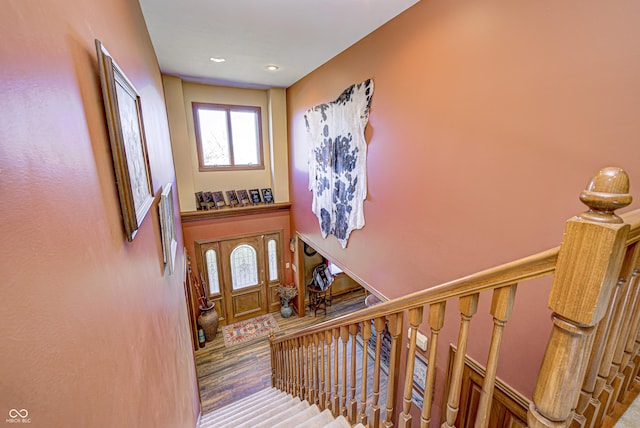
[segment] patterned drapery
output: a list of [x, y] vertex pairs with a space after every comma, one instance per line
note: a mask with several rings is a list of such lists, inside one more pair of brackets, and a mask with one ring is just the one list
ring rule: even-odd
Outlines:
[[335, 235], [345, 249], [351, 230], [363, 228], [365, 224], [363, 205], [367, 195], [366, 170], [366, 143], [364, 132], [368, 119], [371, 99], [373, 92], [373, 80], [369, 79], [363, 82], [355, 84], [344, 90], [336, 100], [327, 104], [321, 104], [308, 110], [305, 115], [306, 126], [309, 137], [309, 188], [313, 193], [312, 210], [318, 218], [323, 238], [330, 234]]

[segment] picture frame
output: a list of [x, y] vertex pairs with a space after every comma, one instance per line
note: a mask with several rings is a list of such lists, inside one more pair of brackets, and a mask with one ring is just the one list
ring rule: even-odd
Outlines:
[[161, 232], [163, 247], [163, 255], [164, 261], [170, 275], [173, 274], [175, 267], [175, 259], [177, 248], [176, 230], [174, 220], [173, 197], [172, 184], [168, 183], [163, 188], [161, 195], [159, 208]]
[[259, 189], [251, 189], [247, 192], [249, 192], [249, 197], [252, 204], [254, 205], [262, 203], [262, 202]]
[[251, 204], [251, 200], [247, 191], [248, 190], [237, 190], [237, 195], [240, 202], [243, 206]]
[[152, 184], [143, 122], [140, 96], [134, 87], [100, 41], [96, 39], [95, 42], [108, 130], [118, 192], [126, 237], [131, 243], [155, 200]]
[[227, 205], [222, 191], [216, 191], [211, 193], [213, 194], [214, 206], [217, 210], [218, 209], [225, 207]]
[[199, 210], [207, 209], [206, 208], [206, 204], [204, 198], [203, 192], [199, 191], [201, 192], [195, 192], [196, 205], [196, 209]]
[[271, 188], [265, 188], [261, 189], [262, 196], [262, 200], [263, 200], [265, 204], [269, 204], [274, 203], [274, 200]]
[[427, 368], [428, 365], [427, 362], [420, 354], [416, 353], [414, 363], [413, 383], [412, 388], [412, 401], [420, 408], [422, 408], [423, 402], [424, 390], [426, 382]]
[[205, 205], [205, 209], [211, 209], [214, 205], [214, 200], [213, 193], [211, 192], [203, 192], [204, 203]]
[[235, 190], [228, 190], [227, 192], [226, 190], [227, 198], [229, 201], [229, 205], [232, 207], [242, 206], [242, 204], [239, 199], [237, 195]]

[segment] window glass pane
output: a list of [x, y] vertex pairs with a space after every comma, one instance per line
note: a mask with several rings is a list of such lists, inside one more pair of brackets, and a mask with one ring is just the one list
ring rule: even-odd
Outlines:
[[257, 113], [253, 111], [231, 111], [231, 123], [233, 142], [234, 161], [235, 165], [257, 165], [259, 162], [258, 148], [259, 149], [257, 130]]
[[230, 165], [230, 161], [229, 138], [227, 126], [227, 114], [225, 110], [198, 109], [198, 117], [200, 132], [200, 139], [202, 147], [203, 163], [208, 166], [223, 165]]
[[251, 246], [246, 244], [243, 244], [238, 246], [231, 252], [230, 259], [232, 283], [232, 288], [235, 290], [251, 286], [257, 285], [258, 281], [257, 254], [255, 249]]
[[215, 250], [208, 249], [205, 254], [207, 267], [209, 287], [209, 292], [211, 295], [220, 293], [220, 289], [218, 273], [217, 255]]
[[268, 241], [267, 247], [268, 251], [269, 275], [269, 281], [274, 281], [278, 279], [278, 274], [277, 251], [276, 240], [272, 239]]

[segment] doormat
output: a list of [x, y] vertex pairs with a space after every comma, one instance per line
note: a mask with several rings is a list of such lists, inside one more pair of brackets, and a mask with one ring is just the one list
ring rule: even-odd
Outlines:
[[225, 347], [230, 347], [256, 339], [261, 337], [268, 336], [272, 331], [276, 332], [280, 330], [275, 318], [270, 314], [266, 314], [248, 320], [240, 321], [230, 325], [223, 326], [222, 329]]

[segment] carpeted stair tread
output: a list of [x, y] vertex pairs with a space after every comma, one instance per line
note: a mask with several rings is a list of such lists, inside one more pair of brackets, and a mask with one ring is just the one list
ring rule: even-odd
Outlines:
[[276, 403], [267, 403], [266, 407], [262, 406], [259, 408], [250, 408], [237, 417], [229, 418], [225, 423], [218, 426], [216, 424], [216, 428], [236, 428], [245, 427], [252, 428], [256, 423], [260, 422], [266, 418], [270, 418], [286, 411], [301, 402], [299, 398], [285, 397], [285, 401], [279, 401]]
[[211, 427], [220, 428], [229, 424], [233, 427], [233, 421], [240, 421], [253, 415], [268, 411], [275, 407], [283, 405], [291, 404], [292, 397], [283, 392], [279, 392], [274, 395], [270, 394], [261, 398], [259, 402], [255, 402], [247, 401], [241, 406], [228, 409], [224, 408], [209, 414], [202, 418], [202, 422], [212, 422]]
[[[259, 415], [253, 419], [248, 421], [239, 427], [246, 428], [271, 428], [277, 425], [285, 426], [288, 427], [295, 426], [300, 417], [307, 417], [302, 415], [307, 415], [310, 409], [312, 412], [309, 417], [313, 417], [313, 406], [310, 406], [307, 401], [302, 401], [293, 406], [277, 412], [269, 412], [269, 414], [263, 415]], [[316, 408], [315, 415], [320, 411]]]
[[[331, 423], [335, 421], [335, 420], [332, 414], [329, 410], [325, 410], [321, 412], [318, 407], [315, 405], [310, 408], [316, 410], [315, 415], [309, 414], [303, 419], [299, 423], [290, 425], [291, 426], [297, 428], [307, 428], [324, 427]], [[350, 428], [349, 424], [346, 425]], [[285, 428], [284, 427], [277, 427], [279, 428]]]
[[[324, 426], [323, 428], [351, 428], [351, 424], [348, 421], [344, 416], [340, 416], [330, 423]], [[360, 423], [356, 425], [352, 428], [366, 428], [361, 424]]]
[[287, 394], [276, 389], [271, 389], [267, 394], [253, 395], [234, 403], [230, 404], [205, 415], [202, 419], [202, 421], [216, 420], [217, 421], [224, 421], [229, 418], [232, 418], [247, 411], [252, 411], [259, 407], [267, 406], [274, 402], [284, 400], [287, 398]]
[[248, 404], [255, 405], [256, 402], [261, 403], [269, 400], [274, 397], [287, 394], [274, 388], [267, 388], [250, 395], [220, 408], [214, 410], [206, 415], [204, 417], [208, 417], [211, 415], [222, 415], [231, 413], [245, 407]]
[[[207, 414], [200, 419], [199, 428], [351, 428], [350, 422], [342, 415], [335, 419], [329, 410], [321, 411], [317, 405], [311, 405], [307, 402], [274, 388], [267, 388]], [[353, 428], [366, 428], [361, 424], [357, 424]]]

